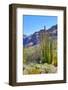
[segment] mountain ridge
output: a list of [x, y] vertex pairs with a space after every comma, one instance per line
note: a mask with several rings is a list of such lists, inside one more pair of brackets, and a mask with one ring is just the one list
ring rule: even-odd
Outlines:
[[57, 25], [58, 24], [54, 25], [48, 29], [44, 29], [46, 28], [40, 30], [36, 32], [35, 32], [29, 36], [24, 35], [23, 38], [23, 46], [26, 47], [27, 47], [39, 44], [40, 40], [39, 39], [40, 35], [38, 34], [43, 33], [48, 33], [50, 37], [55, 38], [57, 38]]

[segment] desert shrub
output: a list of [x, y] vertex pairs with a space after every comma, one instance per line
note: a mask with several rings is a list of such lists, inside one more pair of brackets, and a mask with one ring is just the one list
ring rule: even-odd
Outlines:
[[26, 75], [33, 74], [37, 74], [50, 73], [56, 73], [57, 71], [57, 67], [54, 66], [54, 65], [46, 63], [42, 64], [33, 64], [33, 63], [29, 65], [24, 65], [24, 67], [23, 74]]
[[24, 59], [24, 64], [26, 60], [26, 64], [30, 63], [28, 64], [33, 63], [40, 63], [41, 55], [39, 45], [38, 46], [34, 46], [30, 47], [24, 49], [24, 55], [23, 53], [24, 57], [23, 55]]
[[29, 67], [24, 69], [24, 74], [39, 74], [40, 73], [40, 69], [35, 67], [33, 64], [33, 66], [29, 65], [31, 66], [27, 66]]
[[26, 48], [23, 48], [23, 63], [26, 64], [27, 60], [27, 53]]

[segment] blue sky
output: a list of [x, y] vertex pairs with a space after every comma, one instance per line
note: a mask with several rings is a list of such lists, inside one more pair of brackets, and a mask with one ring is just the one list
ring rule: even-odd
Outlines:
[[24, 31], [24, 35], [28, 35], [32, 34], [37, 31], [39, 31], [39, 30], [44, 28], [45, 25], [47, 30], [49, 28], [52, 26], [57, 24], [57, 16], [43, 16], [29, 15], [24, 15], [23, 18], [24, 20], [23, 21], [24, 29], [23, 27]]

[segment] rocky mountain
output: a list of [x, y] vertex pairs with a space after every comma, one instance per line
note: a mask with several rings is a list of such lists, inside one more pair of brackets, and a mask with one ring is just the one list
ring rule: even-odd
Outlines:
[[27, 36], [28, 35], [23, 35], [24, 40]]
[[39, 44], [40, 42], [40, 37], [41, 33], [46, 33], [51, 37], [54, 39], [58, 38], [57, 37], [57, 25], [55, 25], [50, 28], [46, 30], [45, 28], [40, 30], [37, 32], [36, 32], [29, 36], [24, 35], [23, 38], [23, 43], [24, 47], [27, 47]]

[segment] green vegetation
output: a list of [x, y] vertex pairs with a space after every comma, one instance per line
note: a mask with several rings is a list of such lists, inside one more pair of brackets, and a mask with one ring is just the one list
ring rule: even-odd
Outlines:
[[56, 73], [57, 69], [54, 65], [45, 63], [46, 64], [34, 64], [24, 65], [24, 69], [25, 67], [23, 74], [27, 74], [25, 75], [30, 74], [40, 74], [44, 73], [42, 74], [47, 73]]
[[23, 61], [24, 65], [23, 69], [23, 73], [24, 75], [29, 74], [34, 74], [49, 73], [56, 73], [57, 71], [57, 41], [58, 40], [54, 39], [47, 34], [43, 33], [40, 35], [40, 44], [38, 45], [27, 47], [23, 49], [23, 58], [24, 56]]
[[52, 38], [48, 36], [48, 34], [45, 35], [44, 33], [40, 36], [42, 36], [40, 40], [41, 40], [41, 45], [40, 43], [41, 51], [41, 57], [42, 63], [55, 64], [53, 65], [57, 66], [57, 41], [52, 39]]

